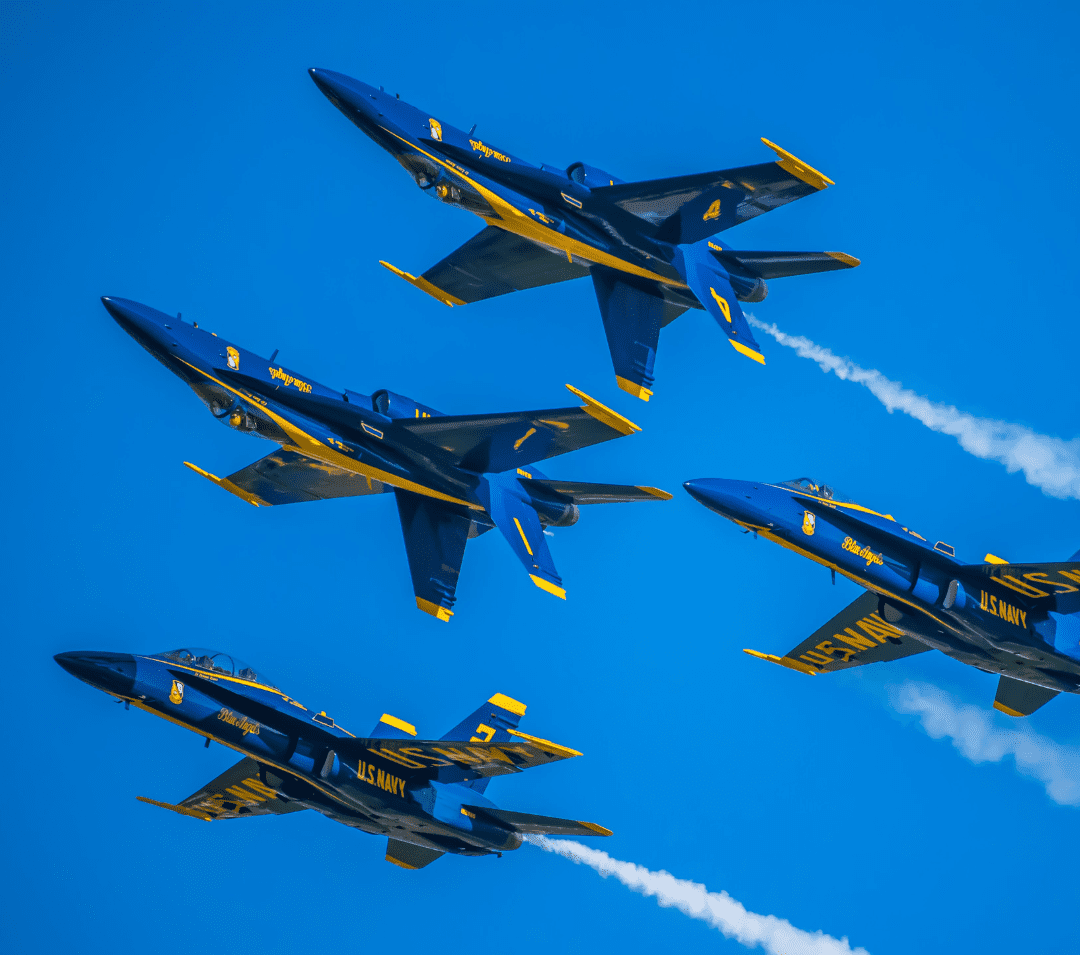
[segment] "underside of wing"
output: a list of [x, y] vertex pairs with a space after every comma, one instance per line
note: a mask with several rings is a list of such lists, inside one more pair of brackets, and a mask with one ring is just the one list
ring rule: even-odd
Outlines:
[[323, 462], [294, 451], [281, 449], [222, 479], [186, 461], [186, 466], [254, 506], [268, 506], [382, 493], [392, 490], [388, 485]]
[[1013, 717], [1023, 717], [1031, 714], [1058, 695], [1060, 691], [1018, 680], [1002, 675], [999, 680], [994, 704], [994, 708]]
[[764, 143], [777, 153], [778, 159], [774, 162], [664, 179], [596, 187], [592, 194], [611, 202], [655, 227], [657, 238], [677, 244], [696, 242], [788, 203], [828, 187], [833, 181], [784, 150], [763, 138]]
[[583, 405], [574, 407], [502, 414], [451, 416], [415, 419], [395, 419], [395, 425], [404, 429], [451, 454], [459, 466], [479, 473], [498, 472], [525, 467], [534, 462], [632, 433], [640, 429], [625, 418], [569, 385], [568, 389], [584, 401]]
[[396, 764], [406, 770], [405, 775], [455, 781], [515, 773], [556, 761], [580, 755], [577, 751], [514, 730], [509, 731], [514, 738], [511, 742], [493, 742], [473, 741], [463, 742], [402, 739], [352, 739], [335, 741], [338, 754], [365, 759], [371, 754]]
[[477, 817], [522, 834], [573, 836], [609, 836], [613, 833], [606, 828], [593, 823], [508, 811], [491, 807], [463, 806]]
[[813, 674], [828, 672], [874, 663], [890, 661], [932, 649], [884, 620], [878, 612], [879, 597], [867, 591], [812, 635], [782, 657], [751, 650], [743, 651], [752, 655], [804, 673]]
[[528, 489], [538, 487], [552, 491], [567, 498], [571, 502], [578, 505], [643, 501], [670, 500], [672, 495], [668, 492], [653, 487], [567, 481], [546, 479], [521, 479], [521, 483]]
[[413, 870], [422, 868], [432, 863], [442, 856], [444, 852], [400, 840], [389, 838], [386, 851], [385, 860], [405, 869]]
[[144, 797], [136, 797], [141, 801], [207, 821], [273, 814], [285, 814], [308, 808], [300, 803], [289, 799], [273, 785], [278, 780], [270, 773], [262, 774], [258, 763], [250, 757], [246, 757], [176, 806]]
[[462, 305], [513, 292], [583, 277], [590, 274], [585, 266], [570, 262], [564, 252], [550, 249], [490, 225], [418, 278], [396, 268], [385, 261], [380, 264], [449, 306]]

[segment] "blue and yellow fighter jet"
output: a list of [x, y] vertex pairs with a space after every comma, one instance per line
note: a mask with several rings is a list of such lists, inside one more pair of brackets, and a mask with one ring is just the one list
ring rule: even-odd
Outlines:
[[868, 591], [783, 657], [751, 650], [743, 652], [810, 675], [892, 660], [935, 649], [961, 662], [1000, 677], [994, 707], [1014, 717], [1028, 716], [1061, 692], [1080, 693], [1080, 551], [1064, 563], [1014, 564], [987, 553], [983, 563], [967, 564], [957, 559], [952, 546], [939, 540], [933, 544], [892, 517], [837, 497], [829, 486], [804, 478], [775, 484], [716, 479], [693, 480], [683, 485], [698, 502], [746, 529], [848, 577]]
[[243, 759], [177, 805], [138, 796], [139, 800], [205, 821], [242, 818], [311, 809], [348, 826], [388, 838], [386, 860], [408, 869], [423, 868], [447, 852], [480, 857], [519, 848], [523, 835], [612, 835], [596, 824], [501, 810], [483, 794], [490, 779], [582, 754], [517, 730], [526, 706], [499, 692], [438, 740], [417, 740], [413, 725], [385, 713], [366, 739], [354, 736], [323, 711], [312, 711], [271, 684], [264, 675], [229, 654], [207, 649], [187, 648], [149, 655], [97, 652], [63, 652], [54, 658], [69, 673], [128, 704], [165, 719], [241, 753]]
[[630, 421], [569, 385], [581, 405], [540, 411], [448, 416], [409, 398], [382, 389], [371, 395], [332, 390], [274, 362], [277, 352], [267, 360], [185, 322], [137, 302], [105, 296], [103, 303], [122, 328], [191, 387], [216, 418], [234, 429], [279, 443], [282, 448], [224, 479], [186, 462], [187, 466], [253, 506], [266, 506], [391, 492], [395, 494], [418, 608], [445, 622], [451, 617], [466, 541], [497, 526], [536, 586], [565, 600], [565, 591], [545, 541], [545, 528], [575, 525], [582, 504], [671, 499], [670, 494], [657, 488], [551, 480], [534, 467], [535, 462], [641, 430]]
[[712, 237], [718, 233], [785, 204], [827, 188], [833, 181], [772, 142], [762, 140], [778, 157], [776, 161], [706, 173], [629, 183], [581, 161], [564, 168], [532, 165], [464, 131], [455, 128], [383, 91], [333, 71], [310, 69], [316, 85], [346, 117], [397, 159], [425, 193], [478, 215], [486, 224], [479, 234], [418, 277], [382, 261], [382, 265], [446, 305], [463, 305], [503, 294], [591, 275], [619, 387], [646, 401], [652, 395], [653, 369], [660, 330], [689, 308], [705, 309], [713, 316], [737, 351], [764, 365], [764, 360], [738, 302], [760, 302], [767, 296], [767, 279], [854, 267], [860, 261], [841, 252], [740, 252]]

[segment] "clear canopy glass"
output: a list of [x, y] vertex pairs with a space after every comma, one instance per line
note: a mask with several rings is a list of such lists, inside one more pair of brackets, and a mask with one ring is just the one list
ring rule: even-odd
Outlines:
[[212, 673], [230, 676], [268, 686], [272, 685], [267, 678], [259, 673], [247, 663], [232, 655], [218, 650], [196, 647], [171, 650], [160, 654], [164, 658], [174, 660], [186, 666], [194, 667]]

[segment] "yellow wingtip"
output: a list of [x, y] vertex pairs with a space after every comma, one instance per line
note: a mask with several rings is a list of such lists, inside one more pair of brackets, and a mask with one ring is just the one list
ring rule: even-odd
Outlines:
[[189, 816], [209, 822], [213, 821], [212, 817], [204, 813], [181, 806], [155, 800], [142, 796], [138, 796], [136, 800], [155, 806], [173, 811], [179, 814]]
[[573, 394], [582, 399], [585, 403], [582, 407], [588, 414], [624, 435], [628, 435], [641, 430], [641, 428], [618, 413], [597, 401], [579, 389], [567, 383], [565, 387]]
[[390, 714], [384, 713], [381, 718], [380, 722], [394, 727], [414, 737], [417, 735], [416, 729], [413, 725]]
[[817, 675], [817, 671], [808, 665], [787, 657], [780, 657], [775, 655], [763, 653], [755, 650], [744, 648], [743, 652], [754, 657], [768, 661], [785, 667], [793, 670], [811, 675]]
[[815, 189], [820, 190], [836, 183], [822, 173], [800, 160], [792, 154], [764, 137], [760, 140], [780, 156], [777, 164], [783, 169]]
[[416, 597], [416, 604], [418, 609], [444, 622], [448, 622], [453, 615], [453, 611], [433, 602], [420, 597]]
[[635, 486], [640, 490], [650, 494], [660, 500], [669, 500], [673, 498], [672, 494], [661, 489], [648, 486]]
[[763, 355], [738, 341], [734, 339], [728, 338], [730, 344], [741, 354], [748, 357], [764, 366], [765, 362]]
[[849, 267], [858, 267], [862, 262], [857, 258], [846, 253], [831, 251], [827, 251], [826, 254], [836, 260], [843, 263]]
[[396, 267], [384, 260], [379, 260], [379, 264], [386, 268], [390, 271], [449, 307], [465, 305], [466, 302], [444, 291], [422, 277], [418, 277]]
[[579, 820], [578, 824], [596, 834], [602, 836], [610, 836], [614, 833], [610, 830], [597, 824]]
[[1021, 718], [1025, 716], [1024, 714], [996, 701], [993, 704], [994, 708], [1012, 717]]
[[566, 600], [566, 590], [537, 575], [530, 574], [530, 577], [534, 584], [541, 589], [553, 594], [561, 599]]
[[500, 707], [520, 717], [524, 715], [527, 708], [526, 704], [520, 702], [501, 693], [496, 693], [486, 701]]
[[228, 479], [219, 477], [197, 466], [190, 462], [184, 461], [185, 466], [214, 483], [218, 486], [250, 504], [256, 507], [269, 505], [259, 497], [241, 488]]
[[550, 741], [527, 734], [515, 729], [507, 729], [512, 736], [518, 737], [543, 748], [556, 751], [560, 756], [560, 758], [569, 758], [584, 755], [580, 752]]
[[389, 862], [401, 868], [408, 870], [417, 870], [419, 867], [406, 863], [395, 858], [388, 854], [385, 857], [385, 861]]
[[644, 401], [648, 402], [654, 393], [643, 385], [629, 380], [621, 376], [616, 376], [618, 387], [622, 390]]

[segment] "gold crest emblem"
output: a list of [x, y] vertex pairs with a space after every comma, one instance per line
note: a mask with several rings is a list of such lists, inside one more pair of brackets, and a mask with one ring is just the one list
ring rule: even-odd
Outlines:
[[184, 684], [177, 680], [173, 680], [171, 690], [169, 696], [169, 700], [174, 704], [179, 704], [183, 701], [184, 688]]
[[816, 517], [814, 513], [808, 510], [804, 511], [802, 527], [803, 532], [807, 535], [813, 535], [815, 531], [816, 521]]
[[430, 134], [432, 139], [438, 141], [442, 141], [442, 132], [441, 125], [436, 119], [429, 119]]
[[719, 218], [721, 211], [721, 201], [718, 199], [713, 201], [703, 216], [703, 221]]
[[231, 346], [227, 346], [227, 363], [229, 368], [233, 370], [239, 370], [240, 364], [240, 358], [238, 350]]

